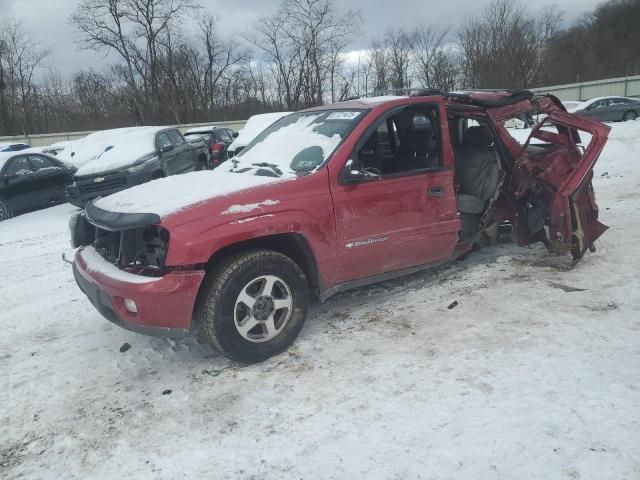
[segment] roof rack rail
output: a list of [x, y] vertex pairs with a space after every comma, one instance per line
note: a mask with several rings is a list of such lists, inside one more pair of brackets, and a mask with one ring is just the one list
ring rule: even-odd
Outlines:
[[373, 97], [387, 95], [396, 95], [409, 96], [413, 97], [418, 96], [441, 95], [442, 93], [439, 89], [435, 89], [423, 87], [406, 87], [404, 88], [399, 88], [376, 90], [352, 97], [351, 97], [346, 100], [355, 100], [361, 98]]
[[[443, 95], [446, 97], [453, 100], [459, 100], [468, 104], [486, 107], [497, 107], [510, 105], [533, 98], [534, 94], [528, 90], [516, 90], [518, 91], [500, 89], [502, 90], [479, 90], [456, 92], [450, 92]], [[474, 93], [497, 93], [508, 94], [501, 98], [492, 99], [488, 98], [475, 98], [471, 95]]]

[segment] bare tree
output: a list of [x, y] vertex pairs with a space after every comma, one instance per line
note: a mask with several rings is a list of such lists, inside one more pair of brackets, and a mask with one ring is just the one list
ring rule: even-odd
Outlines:
[[22, 22], [13, 20], [6, 23], [0, 30], [0, 90], [2, 97], [2, 107], [4, 115], [5, 129], [14, 131], [18, 130], [25, 135], [32, 132], [32, 104], [35, 95], [34, 74], [48, 54], [48, 50], [42, 47], [41, 42], [23, 27]]
[[387, 51], [391, 74], [390, 81], [393, 89], [403, 89], [411, 86], [410, 71], [410, 67], [412, 52], [412, 46], [410, 36], [408, 32], [402, 28], [396, 29], [390, 28], [385, 35], [385, 46]]
[[246, 37], [262, 54], [265, 61], [272, 64], [278, 77], [277, 88], [283, 92], [283, 103], [289, 108], [293, 109], [322, 103], [325, 99], [325, 85], [329, 83], [329, 89], [333, 91], [331, 77], [337, 75], [341, 55], [353, 31], [353, 25], [357, 23], [358, 13], [349, 11], [339, 16], [335, 10], [333, 0], [284, 0], [276, 13], [259, 19], [255, 27], [255, 33]]
[[557, 9], [549, 8], [536, 15], [530, 13], [523, 4], [508, 0], [495, 0], [485, 11], [481, 18], [471, 19], [464, 23], [459, 32], [458, 39], [458, 46], [461, 53], [466, 86], [478, 88], [525, 88], [538, 82], [542, 75], [548, 58], [549, 42], [559, 28], [561, 16]]
[[443, 61], [449, 58], [442, 50], [443, 42], [449, 33], [449, 28], [445, 28], [430, 26], [419, 24], [412, 33], [410, 38], [411, 46], [411, 55], [415, 68], [415, 74], [422, 86], [435, 88], [440, 86], [441, 76], [436, 83], [433, 78], [434, 71], [437, 67], [439, 75], [442, 71]]

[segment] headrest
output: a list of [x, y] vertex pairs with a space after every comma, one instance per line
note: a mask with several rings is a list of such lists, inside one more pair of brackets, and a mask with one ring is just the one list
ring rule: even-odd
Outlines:
[[485, 127], [481, 126], [475, 126], [467, 129], [464, 134], [463, 140], [463, 144], [467, 145], [480, 146], [490, 146], [493, 144], [493, 140], [487, 131]]
[[431, 119], [426, 116], [422, 114], [415, 114], [412, 118], [412, 125], [411, 127], [412, 131], [425, 131], [433, 129]]

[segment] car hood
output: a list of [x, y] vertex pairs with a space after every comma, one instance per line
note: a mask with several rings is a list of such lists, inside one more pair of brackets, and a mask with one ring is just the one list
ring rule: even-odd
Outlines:
[[155, 214], [164, 219], [171, 215], [200, 204], [211, 202], [224, 196], [228, 201], [229, 205], [223, 205], [223, 213], [231, 214], [246, 213], [266, 205], [274, 205], [277, 200], [269, 198], [256, 202], [243, 202], [239, 199], [234, 198], [236, 193], [252, 189], [260, 189], [272, 184], [291, 180], [291, 177], [279, 178], [215, 170], [211, 171], [205, 170], [160, 179], [125, 190], [95, 201], [94, 204], [100, 209], [116, 213]]

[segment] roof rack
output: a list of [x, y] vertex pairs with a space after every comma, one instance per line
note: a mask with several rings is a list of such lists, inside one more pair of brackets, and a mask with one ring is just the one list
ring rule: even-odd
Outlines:
[[[501, 90], [478, 90], [459, 92], [453, 92], [445, 93], [444, 96], [450, 99], [459, 100], [468, 104], [486, 107], [497, 107], [510, 105], [533, 98], [534, 94], [528, 90], [520, 90], [516, 91], [503, 89]], [[509, 94], [499, 98], [475, 98], [471, 95], [474, 93], [496, 93]]]
[[353, 96], [346, 99], [347, 101], [352, 100], [356, 100], [362, 98], [366, 98], [387, 95], [400, 95], [413, 97], [422, 96], [442, 95], [441, 90], [437, 89], [421, 87], [410, 88], [396, 88], [392, 89], [376, 90], [359, 95]]

